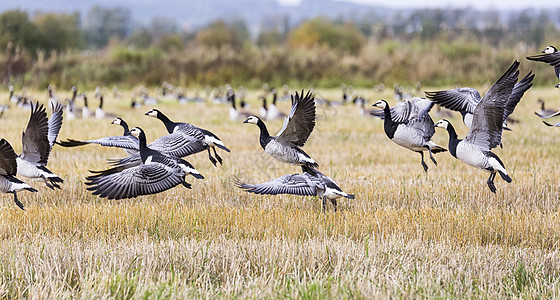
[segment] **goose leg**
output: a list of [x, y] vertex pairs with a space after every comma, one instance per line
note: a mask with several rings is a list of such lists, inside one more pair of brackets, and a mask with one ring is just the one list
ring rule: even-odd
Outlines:
[[217, 154], [216, 147], [212, 147], [214, 154], [214, 155], [218, 162], [222, 165], [223, 163], [223, 161], [221, 157]]
[[50, 183], [46, 176], [42, 176], [43, 179], [47, 187], [48, 187], [53, 190], [54, 190], [54, 188], [53, 184]]
[[421, 163], [423, 167], [425, 172], [427, 173], [428, 169], [428, 167], [424, 160], [424, 156], [422, 151], [418, 151], [416, 152], [420, 153], [421, 157]]
[[213, 158], [215, 157], [212, 157], [210, 150], [210, 148], [207, 148], [208, 153], [209, 157], [209, 159], [214, 166], [217, 166], [216, 162], [217, 163], [216, 159]]
[[323, 214], [327, 214], [326, 213], [327, 197], [325, 196], [323, 196], [321, 197], [322, 201], [322, 210]]
[[24, 207], [23, 203], [22, 203], [18, 200], [16, 191], [13, 191], [14, 199], [15, 204], [22, 210], [25, 210]]
[[428, 151], [430, 158], [434, 164], [435, 165], [437, 166], [437, 162], [433, 156], [431, 149], [429, 146], [425, 147], [429, 150]]
[[496, 188], [494, 184], [494, 180], [496, 173], [492, 171], [487, 181], [487, 184], [492, 193], [496, 193]]
[[337, 201], [336, 199], [332, 199], [331, 202], [334, 206], [334, 211], [336, 214], [337, 210]]

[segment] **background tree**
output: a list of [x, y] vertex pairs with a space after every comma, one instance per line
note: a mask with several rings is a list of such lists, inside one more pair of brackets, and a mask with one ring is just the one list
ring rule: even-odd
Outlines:
[[119, 39], [123, 39], [130, 33], [131, 21], [130, 10], [123, 8], [106, 8], [95, 6], [88, 11], [85, 21], [84, 32], [88, 45], [98, 48], [105, 46], [111, 37], [115, 37]]
[[80, 48], [83, 44], [82, 33], [79, 24], [80, 17], [78, 13], [70, 14], [72, 15], [62, 14], [46, 13], [48, 14], [41, 14], [36, 16], [33, 21], [34, 22], [44, 38], [41, 47], [43, 49], [48, 53], [54, 50], [59, 51]]
[[6, 11], [0, 15], [0, 48], [5, 49], [10, 42], [14, 46], [10, 48], [15, 51], [16, 47], [18, 46], [29, 51], [30, 53], [35, 54], [35, 51], [43, 46], [44, 40], [43, 36], [35, 24], [30, 21], [27, 13], [19, 10], [12, 11]]

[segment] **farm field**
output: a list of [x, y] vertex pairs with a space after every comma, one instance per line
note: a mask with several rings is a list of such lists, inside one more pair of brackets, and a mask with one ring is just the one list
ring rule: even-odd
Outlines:
[[[486, 185], [488, 174], [458, 161], [447, 152], [436, 154], [437, 166], [427, 159], [428, 173], [423, 172], [419, 155], [396, 145], [385, 136], [381, 120], [359, 116], [357, 106], [348, 105], [334, 109], [317, 106], [318, 123], [304, 149], [319, 163], [321, 171], [335, 180], [343, 190], [356, 195], [355, 200], [339, 199], [338, 213], [328, 203], [326, 215], [321, 213], [321, 202], [315, 197], [251, 195], [232, 186], [233, 175], [248, 183], [264, 182], [283, 175], [302, 172], [298, 167], [283, 164], [266, 155], [258, 144], [258, 127], [229, 119], [226, 104], [187, 104], [163, 103], [156, 106], [173, 120], [188, 122], [212, 131], [231, 149], [231, 153], [218, 152], [224, 160], [223, 166], [214, 167], [204, 152], [186, 158], [206, 177], [203, 181], [188, 177], [192, 190], [179, 186], [160, 194], [115, 201], [99, 198], [86, 191], [84, 182], [89, 170], [106, 169], [106, 159], [124, 157], [125, 151], [92, 145], [76, 148], [53, 147], [48, 167], [65, 180], [61, 190], [50, 191], [42, 182], [30, 182], [39, 193], [17, 193], [27, 210], [21, 211], [13, 202], [11, 194], [0, 196], [0, 297], [59, 298], [312, 298], [432, 297], [491, 298], [560, 298], [560, 146], [560, 128], [546, 127], [533, 112], [538, 110], [537, 98], [542, 97], [550, 108], [560, 108], [560, 91], [548, 86], [529, 89], [512, 116], [521, 122], [509, 125], [513, 131], [503, 133], [503, 147], [493, 151], [500, 156], [513, 180], [510, 184], [496, 178], [497, 194], [492, 194]], [[129, 108], [130, 91], [123, 91], [122, 101], [106, 95], [106, 110], [123, 117], [129, 125], [143, 127], [149, 141], [167, 133], [160, 121], [143, 115], [152, 107]], [[109, 119], [65, 120], [58, 139], [90, 139], [123, 133]], [[17, 153], [21, 152], [21, 134], [27, 123], [30, 112], [12, 108], [0, 119], [1, 137], [9, 140]], [[394, 105], [392, 88], [380, 93], [361, 89], [370, 104], [382, 97]], [[462, 139], [468, 131], [456, 112], [451, 120]], [[437, 128], [433, 141], [447, 148], [448, 134]], [[249, 111], [258, 112], [257, 91], [251, 91]], [[46, 91], [29, 91], [33, 98], [46, 103]], [[319, 92], [329, 98], [341, 98], [338, 88]], [[266, 122], [272, 135], [282, 127], [282, 121]], [[280, 102], [279, 109], [289, 112], [289, 102]], [[426, 92], [453, 87], [425, 87]], [[69, 92], [59, 91], [59, 98], [69, 97]], [[9, 95], [4, 91], [0, 96], [6, 103]], [[436, 121], [440, 119], [432, 108], [431, 116]], [[489, 87], [476, 87], [483, 93]], [[90, 107], [98, 102], [91, 98]]]

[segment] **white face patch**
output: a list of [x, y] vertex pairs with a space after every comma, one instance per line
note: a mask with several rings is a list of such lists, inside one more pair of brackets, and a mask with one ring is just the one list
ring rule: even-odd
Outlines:
[[156, 110], [150, 110], [147, 115], [151, 117], [156, 117], [157, 119], [157, 114], [158, 114]]
[[386, 105], [386, 102], [384, 101], [378, 100], [380, 101], [378, 101], [374, 104], [372, 105], [375, 107], [382, 108], [380, 109], [385, 109]]
[[553, 53], [557, 51], [555, 47], [551, 46], [547, 46], [543, 52], [543, 53], [547, 53], [548, 54]]
[[435, 127], [437, 127], [447, 129], [448, 122], [442, 120], [438, 121], [435, 125]]
[[121, 120], [119, 118], [115, 118], [112, 123], [112, 124], [121, 125]]
[[257, 124], [258, 120], [256, 117], [252, 116], [251, 116], [247, 118], [246, 122], [249, 123], [253, 124]]
[[140, 133], [140, 130], [139, 129], [135, 127], [136, 128], [132, 128], [130, 131], [130, 132], [133, 136], [138, 137]]

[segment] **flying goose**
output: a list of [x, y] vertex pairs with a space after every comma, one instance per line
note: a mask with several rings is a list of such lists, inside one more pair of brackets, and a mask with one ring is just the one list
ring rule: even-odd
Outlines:
[[[471, 126], [474, 110], [477, 105], [482, 99], [479, 92], [476, 89], [468, 87], [464, 87], [462, 88], [432, 92], [425, 92], [428, 99], [433, 101], [445, 108], [452, 110], [459, 111], [463, 118], [463, 122], [469, 129]], [[504, 113], [504, 129], [508, 130], [506, 120], [513, 111], [525, 92], [532, 86], [532, 82], [535, 75], [529, 72], [522, 80], [516, 83], [507, 99], [506, 106]]]
[[288, 194], [304, 196], [318, 196], [322, 201], [322, 210], [324, 214], [326, 210], [327, 200], [330, 200], [334, 207], [334, 211], [337, 212], [337, 199], [343, 197], [350, 199], [355, 199], [354, 195], [345, 193], [337, 184], [334, 180], [315, 169], [310, 169], [308, 166], [302, 165], [302, 174], [285, 175], [267, 182], [256, 184], [249, 184], [241, 182], [236, 176], [233, 181], [235, 186], [251, 193], [258, 194], [274, 195], [283, 194]]
[[435, 103], [425, 98], [415, 97], [390, 108], [386, 100], [379, 100], [371, 106], [383, 109], [382, 116], [384, 120], [384, 130], [388, 138], [398, 145], [415, 152], [421, 154], [421, 163], [426, 173], [428, 169], [428, 167], [424, 160], [423, 152], [427, 150], [433, 163], [437, 166], [437, 162], [431, 154], [448, 151], [435, 143], [431, 139], [435, 132], [433, 127], [434, 123], [432, 119], [428, 113]]
[[17, 192], [24, 189], [33, 192], [37, 192], [37, 190], [20, 180], [14, 177], [17, 173], [18, 166], [17, 165], [16, 158], [17, 156], [11, 145], [4, 139], [0, 139], [0, 192], [7, 193], [12, 193], [14, 197], [14, 201], [19, 208], [23, 210], [25, 206], [17, 199]]
[[260, 130], [260, 144], [264, 151], [273, 157], [283, 162], [295, 165], [306, 165], [316, 169], [319, 165], [306, 153], [301, 149], [309, 137], [315, 126], [316, 120], [316, 111], [314, 97], [310, 91], [303, 97], [303, 90], [300, 95], [296, 92], [292, 99], [292, 107], [289, 116], [285, 118], [283, 126], [279, 133], [274, 137], [270, 136], [267, 128], [264, 122], [259, 118], [255, 116], [248, 117], [243, 123], [248, 123], [257, 125]]
[[560, 110], [558, 111], [550, 109], [546, 109], [544, 99], [540, 98], [536, 101], [540, 104], [540, 108], [539, 112], [535, 112], [535, 116], [536, 115], [542, 118], [547, 118], [554, 117], [560, 115]]
[[472, 125], [465, 139], [459, 139], [455, 130], [449, 121], [444, 119], [437, 122], [434, 126], [446, 129], [449, 135], [449, 152], [456, 158], [474, 167], [481, 169], [490, 173], [487, 183], [490, 190], [495, 194], [496, 188], [494, 184], [494, 179], [497, 172], [508, 184], [512, 181], [507, 172], [503, 163], [497, 155], [490, 151], [501, 143], [503, 129], [504, 111], [507, 109], [508, 101], [519, 75], [519, 62], [515, 61], [512, 65], [492, 86], [475, 107], [473, 115]]
[[31, 102], [31, 115], [26, 129], [22, 135], [22, 139], [23, 149], [22, 154], [16, 157], [17, 165], [17, 174], [37, 180], [42, 179], [50, 189], [60, 188], [59, 183], [63, 183], [63, 180], [46, 168], [49, 155], [57, 137], [62, 124], [62, 119], [63, 109], [59, 102], [54, 103], [53, 112], [50, 119], [47, 119], [47, 115], [45, 107], [37, 103]]
[[[558, 79], [560, 79], [560, 51], [558, 51], [556, 47], [552, 46], [548, 46], [542, 51], [541, 52], [542, 54], [526, 57], [529, 60], [537, 61], [547, 63], [552, 66], [554, 67], [555, 74]], [[554, 87], [559, 88], [560, 88], [560, 83], [559, 83]]]
[[116, 147], [124, 149], [127, 154], [132, 155], [137, 153], [139, 148], [139, 143], [137, 138], [131, 134], [130, 134], [128, 125], [121, 117], [117, 117], [110, 123], [112, 124], [119, 125], [123, 127], [124, 132], [122, 136], [114, 136], [104, 137], [96, 139], [91, 140], [81, 141], [73, 139], [68, 139], [65, 141], [55, 142], [59, 145], [65, 147], [73, 147], [86, 145], [91, 144], [96, 144], [107, 147]]
[[142, 164], [131, 167], [124, 167], [120, 166], [101, 171], [89, 171], [95, 175], [86, 177], [87, 190], [93, 191], [93, 195], [98, 195], [105, 198], [112, 199], [123, 199], [136, 197], [142, 195], [155, 194], [169, 189], [181, 184], [187, 188], [191, 188], [191, 185], [185, 181], [185, 177], [188, 173], [198, 179], [204, 178], [190, 163], [182, 159], [168, 156], [150, 148], [146, 144], [146, 137], [144, 131], [138, 127], [134, 127], [129, 132], [139, 139], [139, 150]]
[[[205, 149], [208, 151], [209, 159], [216, 167], [216, 162], [223, 163], [222, 158], [217, 154], [216, 147], [220, 148], [227, 152], [231, 152], [218, 137], [210, 131], [200, 128], [188, 123], [171, 121], [168, 117], [156, 109], [152, 109], [144, 115], [157, 118], [163, 122], [169, 134], [178, 133], [182, 135], [184, 140], [185, 139], [197, 141], [202, 144], [202, 149], [196, 149], [200, 151], [189, 153], [190, 154], [197, 153]], [[215, 158], [210, 153], [211, 148], [213, 150]]]

